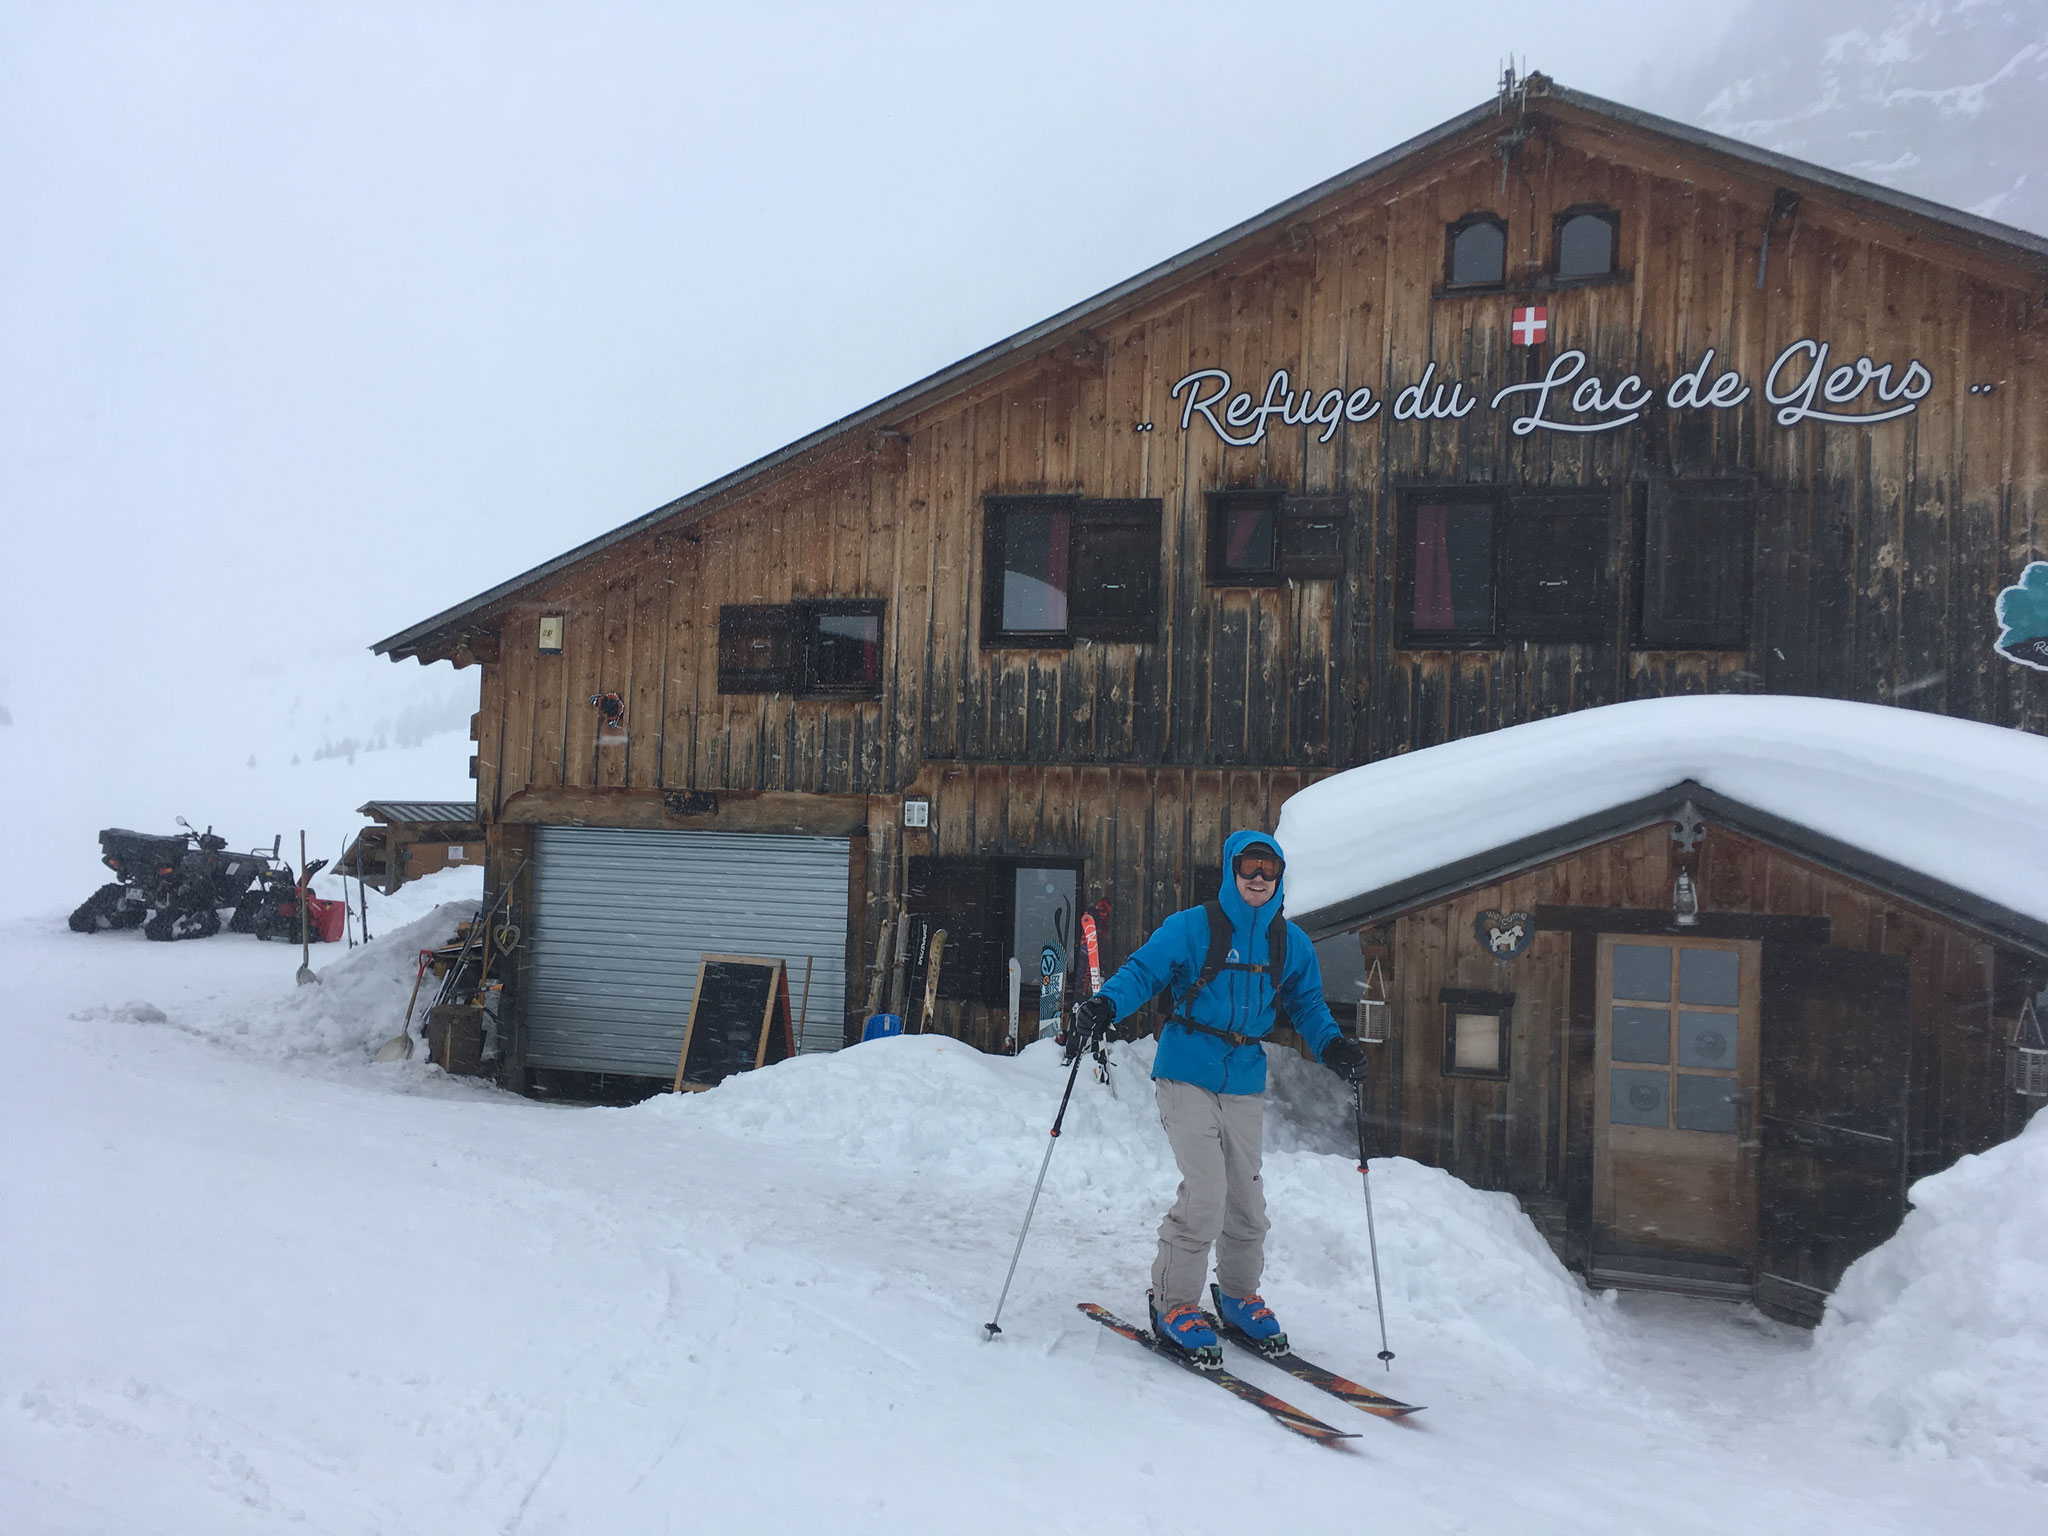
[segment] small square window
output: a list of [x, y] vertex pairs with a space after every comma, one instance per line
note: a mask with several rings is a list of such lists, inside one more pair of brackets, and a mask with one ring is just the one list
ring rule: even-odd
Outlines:
[[1492, 213], [1473, 213], [1448, 226], [1446, 241], [1446, 284], [1450, 287], [1481, 287], [1503, 284], [1505, 270], [1506, 226], [1504, 221]]
[[1506, 1079], [1510, 1078], [1510, 1045], [1514, 994], [1445, 988], [1438, 994], [1444, 1010], [1444, 1037], [1441, 1069], [1444, 1076]]
[[813, 600], [797, 604], [802, 631], [803, 681], [801, 692], [807, 695], [876, 698], [882, 693], [882, 633], [885, 602], [879, 599]]

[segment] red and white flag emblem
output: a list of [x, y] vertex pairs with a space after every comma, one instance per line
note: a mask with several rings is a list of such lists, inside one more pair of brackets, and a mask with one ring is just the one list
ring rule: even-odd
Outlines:
[[1533, 346], [1544, 341], [1547, 335], [1547, 306], [1534, 306], [1517, 308], [1512, 311], [1511, 337], [1516, 345]]

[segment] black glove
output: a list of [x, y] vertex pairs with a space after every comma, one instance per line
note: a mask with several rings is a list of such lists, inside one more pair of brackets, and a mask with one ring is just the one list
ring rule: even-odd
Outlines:
[[1324, 1048], [1321, 1058], [1323, 1064], [1350, 1084], [1363, 1083], [1369, 1076], [1370, 1058], [1364, 1047], [1357, 1040], [1340, 1035], [1331, 1040]]
[[1077, 1049], [1085, 1051], [1103, 1038], [1116, 1021], [1115, 1005], [1105, 996], [1098, 993], [1077, 1004], [1073, 1010], [1073, 1032], [1077, 1040]]

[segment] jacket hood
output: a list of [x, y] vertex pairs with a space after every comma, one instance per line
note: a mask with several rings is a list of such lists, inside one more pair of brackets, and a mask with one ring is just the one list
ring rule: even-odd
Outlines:
[[1241, 830], [1229, 836], [1224, 846], [1219, 901], [1234, 930], [1252, 932], [1270, 923], [1272, 914], [1283, 909], [1285, 878], [1284, 871], [1271, 899], [1262, 907], [1252, 908], [1238, 891], [1232, 867], [1237, 856], [1248, 849], [1262, 846], [1270, 848], [1284, 860], [1284, 851], [1273, 836], [1253, 830]]

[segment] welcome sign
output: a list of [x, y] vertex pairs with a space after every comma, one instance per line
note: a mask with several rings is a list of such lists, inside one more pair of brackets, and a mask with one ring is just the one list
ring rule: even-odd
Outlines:
[[[1501, 387], [1490, 397], [1489, 411], [1516, 410], [1509, 429], [1518, 437], [1540, 432], [1590, 434], [1616, 430], [1637, 421], [1659, 397], [1670, 411], [1729, 410], [1751, 399], [1752, 387], [1740, 369], [1715, 369], [1716, 349], [1708, 348], [1697, 364], [1673, 378], [1661, 391], [1633, 372], [1609, 385], [1588, 370], [1588, 353], [1578, 348], [1557, 353], [1540, 379]], [[1864, 427], [1906, 416], [1932, 391], [1935, 376], [1917, 357], [1900, 368], [1863, 356], [1830, 365], [1831, 343], [1803, 337], [1781, 350], [1763, 377], [1762, 392], [1778, 426], [1789, 429], [1807, 421]], [[1260, 395], [1237, 389], [1228, 370], [1208, 367], [1183, 376], [1171, 387], [1170, 398], [1181, 401], [1180, 430], [1188, 432], [1199, 417], [1224, 443], [1237, 447], [1258, 445], [1275, 425], [1320, 428], [1316, 441], [1328, 443], [1342, 423], [1366, 423], [1379, 415], [1384, 401], [1370, 386], [1317, 390], [1306, 381], [1297, 390], [1287, 368], [1273, 370]], [[1417, 379], [1394, 392], [1392, 415], [1396, 421], [1460, 420], [1474, 413], [1484, 397], [1460, 380], [1441, 381], [1431, 359]]]

